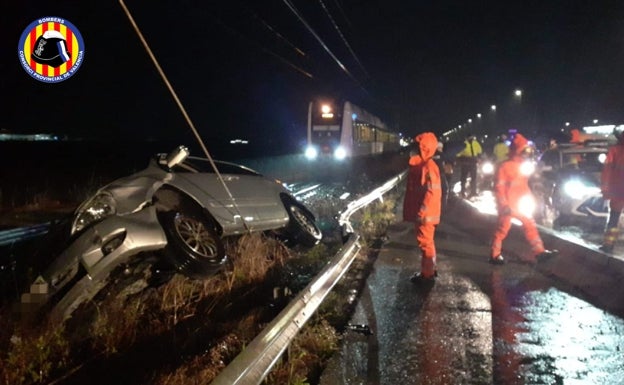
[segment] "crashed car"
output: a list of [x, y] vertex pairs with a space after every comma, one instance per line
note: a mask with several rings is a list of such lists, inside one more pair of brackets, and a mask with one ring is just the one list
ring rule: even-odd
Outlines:
[[597, 145], [589, 143], [584, 145], [561, 145], [557, 148], [547, 150], [539, 158], [536, 175], [531, 179], [531, 186], [538, 201], [538, 211], [535, 218], [538, 223], [556, 228], [566, 225], [576, 224], [599, 225], [603, 224], [608, 216], [608, 202], [602, 198], [600, 186], [600, 176], [608, 149], [607, 145]]
[[275, 232], [291, 245], [300, 244], [309, 248], [321, 240], [322, 233], [316, 224], [314, 215], [281, 184], [264, 177], [255, 171], [236, 164], [189, 156], [188, 148], [181, 146], [168, 154], [159, 154], [151, 159], [146, 169], [115, 181], [102, 188], [78, 207], [73, 218], [70, 244], [31, 287], [31, 292], [22, 295], [22, 303], [41, 303], [60, 296], [52, 309], [53, 317], [65, 319], [83, 302], [91, 298], [106, 285], [110, 273], [119, 266], [127, 263], [143, 252], [154, 251], [180, 273], [193, 278], [203, 278], [219, 272], [227, 259], [223, 242], [224, 237], [251, 232], [268, 231]]

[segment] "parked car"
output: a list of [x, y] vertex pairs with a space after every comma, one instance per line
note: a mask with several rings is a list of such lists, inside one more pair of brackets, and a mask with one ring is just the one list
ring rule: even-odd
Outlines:
[[71, 243], [39, 278], [30, 293], [23, 296], [22, 302], [47, 302], [51, 297], [61, 296], [53, 311], [56, 317], [67, 318], [80, 303], [91, 298], [105, 286], [111, 271], [148, 251], [159, 251], [159, 255], [179, 272], [192, 278], [203, 278], [218, 272], [227, 260], [222, 238], [248, 232], [271, 231], [281, 236], [292, 245], [297, 244], [310, 247], [321, 241], [322, 233], [316, 225], [314, 215], [281, 184], [241, 165], [190, 156], [186, 147], [181, 146], [168, 154], [158, 154], [151, 159], [147, 168], [134, 174], [117, 180], [100, 189], [76, 209], [71, 228]]
[[545, 151], [539, 158], [536, 174], [531, 181], [531, 185], [538, 201], [538, 211], [535, 216], [538, 223], [558, 227], [569, 224], [578, 224], [590, 226], [603, 224], [608, 216], [608, 205], [602, 196], [600, 188], [600, 176], [608, 149], [605, 144], [599, 145], [589, 143], [585, 145], [560, 145], [556, 148]]

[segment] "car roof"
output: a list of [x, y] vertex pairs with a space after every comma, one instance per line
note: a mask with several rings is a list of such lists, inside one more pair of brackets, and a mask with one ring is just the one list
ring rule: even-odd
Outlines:
[[557, 149], [564, 154], [577, 153], [602, 153], [608, 151], [609, 146], [587, 145], [574, 145], [570, 147], [564, 146]]

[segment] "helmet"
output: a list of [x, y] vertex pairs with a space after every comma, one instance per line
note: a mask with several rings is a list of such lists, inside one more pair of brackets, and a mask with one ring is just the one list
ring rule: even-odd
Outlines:
[[35, 42], [31, 56], [32, 60], [40, 64], [45, 64], [56, 68], [66, 62], [70, 59], [70, 53], [68, 52], [65, 37], [58, 31], [52, 30], [48, 30], [38, 37]]

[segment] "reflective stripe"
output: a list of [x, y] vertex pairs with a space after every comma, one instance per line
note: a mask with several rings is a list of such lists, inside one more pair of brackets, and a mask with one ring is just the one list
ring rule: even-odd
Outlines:
[[615, 227], [610, 227], [612, 228], [608, 228], [604, 235], [603, 244], [608, 245], [610, 246], [616, 244], [614, 243], [618, 240], [619, 234], [619, 228]]

